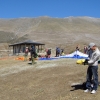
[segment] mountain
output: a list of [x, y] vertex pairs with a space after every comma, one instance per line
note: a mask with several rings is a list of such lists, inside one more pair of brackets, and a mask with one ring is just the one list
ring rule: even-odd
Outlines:
[[26, 18], [8, 19], [0, 19], [0, 43], [12, 43], [25, 40], [33, 40], [37, 42], [41, 42], [46, 44], [47, 47], [49, 47], [53, 48], [57, 46], [64, 48], [68, 48], [66, 49], [73, 47], [73, 48], [76, 47], [77, 44], [82, 45], [89, 44], [87, 43], [94, 42], [99, 46], [100, 44], [99, 39], [100, 41], [100, 18], [95, 18], [84, 16], [86, 17], [76, 17], [58, 18], [53, 18], [46, 16], [42, 17], [34, 18]]

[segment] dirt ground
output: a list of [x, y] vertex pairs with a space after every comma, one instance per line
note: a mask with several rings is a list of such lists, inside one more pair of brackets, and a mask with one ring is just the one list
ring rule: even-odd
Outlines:
[[[37, 60], [36, 63], [37, 64], [31, 65], [31, 62], [27, 61], [21, 61], [15, 60], [13, 59], [15, 58], [11, 59], [0, 60], [0, 100], [100, 100], [100, 85], [96, 94], [85, 93], [82, 91], [84, 91], [81, 85], [86, 80], [86, 76], [87, 66], [75, 64], [77, 59], [70, 59], [64, 58], [56, 60], [47, 60], [45, 61]], [[99, 77], [100, 75], [100, 67], [99, 69]], [[100, 82], [100, 77], [99, 80]]]

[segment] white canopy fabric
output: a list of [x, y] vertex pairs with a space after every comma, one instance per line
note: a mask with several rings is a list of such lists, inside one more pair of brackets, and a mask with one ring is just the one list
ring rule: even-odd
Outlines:
[[79, 51], [74, 51], [73, 53], [63, 56], [59, 56], [62, 58], [88, 58], [88, 55], [83, 53]]

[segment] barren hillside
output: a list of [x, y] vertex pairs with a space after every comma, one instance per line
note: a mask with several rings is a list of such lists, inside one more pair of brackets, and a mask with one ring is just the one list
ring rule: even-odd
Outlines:
[[[29, 40], [29, 39], [32, 40], [39, 42], [45, 43], [48, 48], [49, 46], [52, 48], [59, 46], [63, 48], [67, 48], [68, 51], [68, 47], [72, 48], [73, 49], [78, 44], [82, 45], [87, 44], [90, 42], [95, 42], [99, 47], [100, 43], [99, 41], [100, 39], [100, 20], [99, 18], [83, 17], [76, 17], [60, 18], [41, 17], [40, 17], [36, 18], [27, 18], [9, 19], [0, 19], [0, 42], [4, 43], [8, 42], [13, 43], [18, 41]], [[7, 35], [4, 35], [5, 34]]]

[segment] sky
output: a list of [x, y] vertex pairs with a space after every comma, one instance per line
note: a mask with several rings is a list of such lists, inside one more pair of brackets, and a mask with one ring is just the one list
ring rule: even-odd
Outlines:
[[97, 18], [100, 18], [100, 0], [0, 0], [0, 18], [21, 18], [26, 17], [31, 18], [43, 16], [47, 16], [55, 18], [64, 18], [72, 16], [74, 17], [85, 16]]

